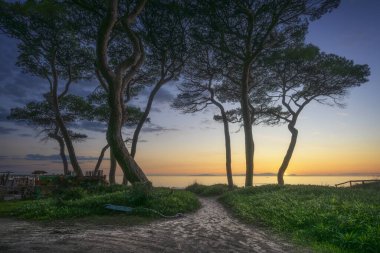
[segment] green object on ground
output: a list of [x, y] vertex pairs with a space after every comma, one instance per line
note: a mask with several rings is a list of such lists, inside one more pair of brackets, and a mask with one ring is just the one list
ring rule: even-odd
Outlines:
[[107, 209], [113, 210], [116, 211], [120, 211], [124, 212], [131, 213], [133, 212], [133, 208], [125, 206], [115, 205], [110, 204], [106, 204], [105, 207]]

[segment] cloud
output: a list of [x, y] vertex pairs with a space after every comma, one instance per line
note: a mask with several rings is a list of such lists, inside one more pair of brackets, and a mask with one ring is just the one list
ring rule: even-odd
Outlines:
[[[61, 160], [61, 159], [60, 155], [51, 155], [33, 154], [27, 154], [24, 158], [24, 160], [43, 161], [56, 161]], [[98, 160], [98, 157], [86, 156], [77, 156], [77, 159], [83, 161], [89, 161]], [[104, 160], [107, 160], [107, 158], [104, 158]]]
[[0, 108], [0, 121], [7, 121], [7, 117], [9, 114], [9, 110], [5, 109], [7, 108], [1, 107]]
[[[157, 94], [155, 95], [153, 104], [154, 103], [159, 104], [167, 104], [171, 102], [175, 97], [175, 95], [171, 92], [169, 87], [161, 87]], [[148, 87], [150, 88], [145, 88], [136, 99], [136, 100], [140, 100], [140, 99], [145, 97], [147, 100], [153, 87]], [[145, 103], [134, 101], [136, 104], [136, 102], [140, 105], [141, 104], [144, 109], [145, 107]]]
[[40, 98], [42, 93], [46, 92], [48, 88], [47, 81], [29, 74], [22, 72], [21, 68], [17, 67], [16, 64], [18, 54], [17, 49], [17, 40], [9, 38], [4, 35], [0, 35], [0, 51], [3, 52], [0, 56], [0, 91], [1, 97], [9, 97], [15, 102], [23, 104], [29, 101], [34, 100]]
[[147, 125], [149, 126], [144, 126], [142, 130], [142, 132], [153, 133], [160, 133], [170, 131], [178, 131], [178, 129], [174, 128], [168, 128], [157, 125], [151, 124]]
[[21, 134], [18, 135], [21, 137], [33, 137], [33, 135], [25, 133]]
[[0, 135], [6, 135], [14, 132], [18, 130], [17, 129], [4, 127], [2, 126], [0, 126]]
[[153, 100], [157, 103], [167, 103], [172, 101], [175, 97], [169, 90], [164, 87], [163, 86], [158, 92], [155, 97], [155, 100]]
[[36, 160], [40, 161], [43, 160], [43, 161], [47, 160], [52, 161], [56, 160], [60, 160], [62, 158], [58, 155], [49, 155], [33, 154], [27, 154], [24, 159], [27, 160]]
[[105, 133], [107, 129], [107, 124], [105, 123], [100, 122], [96, 121], [88, 121], [84, 120], [71, 125], [73, 128], [85, 130], [97, 132]]

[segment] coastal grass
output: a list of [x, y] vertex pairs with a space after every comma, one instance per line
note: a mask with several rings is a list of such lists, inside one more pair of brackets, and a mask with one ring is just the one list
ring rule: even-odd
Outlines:
[[142, 192], [141, 189], [135, 189], [132, 187], [119, 187], [117, 191], [112, 191], [108, 189], [100, 192], [90, 193], [80, 188], [70, 189], [67, 194], [60, 194], [59, 197], [54, 197], [38, 200], [16, 201], [5, 201], [0, 203], [0, 216], [12, 216], [20, 218], [38, 220], [52, 220], [78, 218], [93, 216], [105, 216], [123, 214], [119, 212], [110, 210], [103, 207], [107, 204], [121, 205], [135, 208], [131, 215], [151, 218], [159, 217], [158, 212], [166, 216], [195, 211], [201, 206], [196, 196], [191, 192], [180, 190], [174, 190], [167, 188], [153, 188], [148, 192]]
[[225, 193], [219, 200], [238, 217], [247, 223], [262, 224], [288, 236], [303, 244], [309, 245], [319, 252], [380, 252], [380, 192], [371, 188], [338, 188], [322, 186], [313, 186], [289, 185], [285, 186], [271, 185], [245, 188]]
[[198, 195], [206, 197], [217, 196], [221, 195], [229, 190], [227, 184], [223, 184], [205, 185], [195, 183], [191, 185], [190, 185], [185, 188], [185, 190], [192, 192]]

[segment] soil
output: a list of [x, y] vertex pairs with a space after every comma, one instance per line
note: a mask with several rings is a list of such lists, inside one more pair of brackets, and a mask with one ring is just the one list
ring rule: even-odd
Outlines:
[[156, 220], [147, 224], [138, 223], [138, 225], [127, 225], [121, 221], [120, 224], [90, 223], [81, 221], [69, 222], [51, 222], [47, 223], [24, 221], [6, 218], [0, 218], [0, 252], [93, 252], [176, 252], [311, 252], [306, 249], [301, 249], [258, 227], [244, 224], [233, 217], [213, 198], [201, 198], [202, 208], [192, 214], [188, 214], [181, 218]]

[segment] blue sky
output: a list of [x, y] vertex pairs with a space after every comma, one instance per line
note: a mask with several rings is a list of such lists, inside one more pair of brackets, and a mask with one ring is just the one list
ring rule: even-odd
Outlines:
[[[345, 100], [347, 106], [343, 109], [315, 104], [311, 104], [302, 114], [298, 122], [299, 140], [288, 173], [305, 174], [380, 173], [380, 74], [380, 33], [378, 29], [380, 22], [380, 2], [376, 0], [343, 0], [339, 8], [310, 24], [307, 42], [318, 46], [323, 51], [343, 56], [359, 64], [368, 64], [372, 70], [369, 82], [360, 87], [353, 89]], [[203, 173], [224, 173], [224, 143], [222, 126], [212, 120], [213, 114], [217, 111], [211, 107], [204, 112], [192, 115], [185, 115], [170, 108], [170, 104], [176, 93], [175, 83], [172, 83], [163, 88], [154, 104], [154, 109], [150, 115], [152, 124], [146, 126], [140, 137], [136, 160], [147, 173], [167, 173], [180, 174]], [[23, 73], [15, 65], [17, 54], [16, 41], [0, 34], [0, 112], [0, 170], [11, 170], [19, 172], [26, 172], [36, 169], [44, 169], [60, 173], [62, 166], [57, 158], [58, 150], [56, 143], [49, 141], [43, 143], [37, 135], [39, 131], [5, 120], [10, 108], [39, 98], [47, 89], [46, 82]], [[286, 126], [266, 127], [254, 127], [254, 137], [256, 142], [255, 169], [256, 173], [276, 172], [286, 150], [290, 137]], [[93, 131], [89, 131], [89, 124], [82, 124], [82, 128], [90, 137], [85, 143], [74, 144], [84, 170], [92, 169], [102, 146], [105, 142], [104, 133], [92, 125]], [[245, 161], [243, 132], [238, 132], [239, 126], [231, 126], [233, 173], [243, 173]], [[94, 89], [94, 84], [90, 82], [76, 84], [72, 91], [77, 94], [86, 95]], [[143, 95], [134, 103], [143, 104], [147, 97]], [[108, 165], [106, 160], [103, 165], [106, 170]]]

